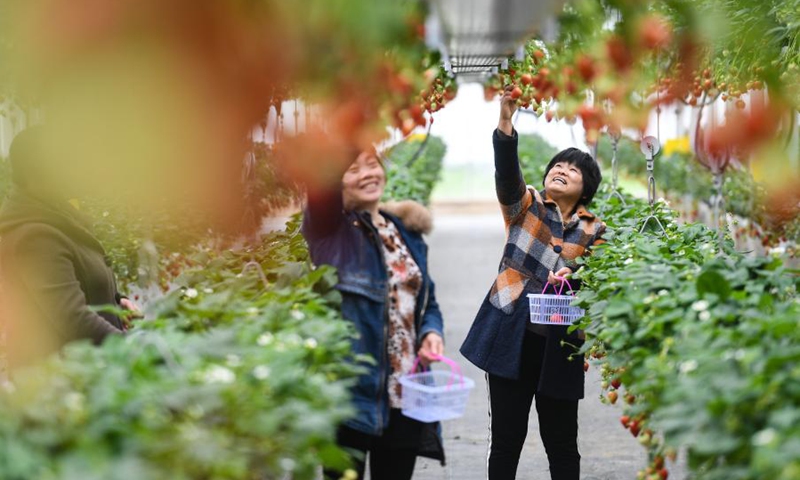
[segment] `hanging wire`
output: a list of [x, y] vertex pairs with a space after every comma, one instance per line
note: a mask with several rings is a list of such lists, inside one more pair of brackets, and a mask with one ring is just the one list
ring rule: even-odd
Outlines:
[[[619, 142], [621, 138], [621, 130], [615, 126], [610, 125], [606, 127], [606, 135], [610, 138], [612, 149], [611, 167], [612, 171], [611, 190], [607, 198], [609, 199], [615, 196], [621, 201], [623, 205], [628, 204], [619, 190], [619, 183], [618, 179], [619, 175], [618, 152]], [[611, 101], [607, 99], [604, 102], [604, 107], [607, 114], [611, 115], [612, 106]]]
[[[656, 83], [656, 110], [657, 124], [656, 138], [650, 137], [642, 138], [641, 149], [646, 158], [648, 177], [648, 200], [650, 208], [650, 214], [645, 219], [640, 231], [642, 234], [651, 222], [655, 222], [658, 228], [658, 232], [662, 235], [666, 235], [666, 230], [660, 220], [655, 214], [656, 184], [654, 174], [654, 164], [655, 156], [660, 152], [660, 117], [661, 113], [660, 96], [660, 76], [657, 74]], [[643, 95], [643, 102], [646, 100]]]
[[611, 164], [612, 176], [611, 190], [607, 198], [609, 199], [615, 196], [621, 201], [623, 205], [628, 205], [625, 199], [618, 189], [618, 185], [619, 167], [617, 155], [619, 142], [621, 137], [621, 132], [616, 129], [608, 129], [607, 134], [611, 140], [612, 152]]
[[657, 139], [652, 137], [645, 137], [642, 141], [642, 150], [646, 157], [648, 177], [648, 201], [650, 208], [650, 213], [645, 219], [639, 233], [644, 233], [646, 228], [651, 222], [655, 222], [658, 228], [658, 232], [662, 235], [666, 234], [666, 230], [660, 220], [655, 214], [655, 208], [656, 186], [654, 175], [654, 160], [656, 155], [660, 149], [660, 145]]

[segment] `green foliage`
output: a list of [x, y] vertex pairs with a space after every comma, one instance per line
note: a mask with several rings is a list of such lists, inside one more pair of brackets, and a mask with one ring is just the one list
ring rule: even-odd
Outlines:
[[800, 341], [798, 292], [800, 277], [772, 257], [751, 257], [733, 252], [729, 240], [721, 252], [713, 231], [700, 224], [676, 224], [674, 214], [663, 204], [657, 204], [655, 212], [667, 229], [667, 235], [657, 236], [637, 232], [648, 208], [644, 202], [628, 197], [626, 206], [614, 197], [595, 210], [609, 225], [606, 244], [598, 247], [579, 274], [584, 284], [576, 302], [588, 310], [588, 318], [584, 323], [589, 339], [585, 347], [597, 360], [606, 379], [619, 378], [632, 402], [624, 412], [644, 426], [639, 440], [656, 456], [672, 448], [686, 448], [694, 479], [800, 479], [800, 463], [795, 453], [800, 443], [800, 382]]
[[[617, 153], [617, 160], [619, 168], [637, 176], [644, 176], [646, 172], [646, 161], [644, 156], [639, 149], [639, 144], [629, 138], [622, 136], [618, 142]], [[613, 150], [610, 138], [606, 135], [602, 135], [598, 142], [598, 160], [603, 167], [610, 169], [613, 154]]]
[[[426, 205], [430, 203], [432, 191], [440, 179], [446, 147], [442, 139], [434, 136], [429, 136], [423, 147], [421, 143], [425, 141], [418, 138], [400, 143], [392, 148], [385, 159], [387, 182], [384, 200], [402, 200], [411, 199]], [[423, 148], [421, 153], [415, 158], [420, 148]]]
[[343, 466], [346, 459], [334, 444], [336, 425], [352, 414], [346, 387], [357, 371], [350, 359], [352, 326], [338, 315], [335, 273], [328, 267], [312, 269], [296, 217], [284, 232], [271, 234], [259, 245], [237, 252], [200, 247], [191, 255], [191, 266], [176, 279], [181, 286], [151, 307], [155, 320], [142, 321], [129, 333], [96, 347], [84, 343], [69, 345], [64, 354], [16, 375], [13, 384], [0, 389], [0, 471], [4, 479], [250, 479], [281, 478], [312, 479], [319, 464]]
[[541, 185], [547, 164], [559, 151], [549, 143], [541, 136], [537, 134], [527, 134], [525, 135], [519, 135], [518, 152], [520, 163], [525, 181], [530, 185]]

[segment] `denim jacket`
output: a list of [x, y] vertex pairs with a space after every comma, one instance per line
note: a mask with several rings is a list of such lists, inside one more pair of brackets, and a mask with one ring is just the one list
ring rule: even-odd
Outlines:
[[[359, 334], [353, 345], [354, 354], [368, 354], [376, 360], [376, 364], [364, 365], [369, 371], [360, 377], [352, 390], [353, 401], [357, 411], [357, 416], [344, 424], [349, 427], [371, 435], [381, 435], [388, 423], [390, 409], [386, 382], [391, 371], [386, 349], [388, 326], [387, 316], [388, 276], [381, 241], [368, 213], [344, 210], [341, 191], [334, 190], [323, 195], [311, 196], [304, 214], [302, 232], [309, 245], [312, 260], [317, 264], [327, 264], [336, 267], [339, 277], [337, 288], [342, 294], [342, 311], [344, 318], [354, 323]], [[443, 320], [435, 295], [435, 286], [428, 273], [427, 247], [419, 227], [419, 214], [429, 215], [423, 206], [410, 202], [401, 202], [402, 208], [397, 209], [402, 219], [382, 209], [382, 214], [396, 226], [423, 275], [423, 284], [417, 299], [416, 315], [417, 347], [427, 333], [435, 332], [443, 337]]]

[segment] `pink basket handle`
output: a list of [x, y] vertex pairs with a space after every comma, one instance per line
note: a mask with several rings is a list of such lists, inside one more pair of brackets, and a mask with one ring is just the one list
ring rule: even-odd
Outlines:
[[[454, 376], [458, 375], [462, 384], [464, 383], [464, 379], [463, 374], [461, 368], [458, 363], [451, 359], [447, 357], [441, 355], [433, 354], [432, 356], [437, 360], [449, 366], [451, 370], [451, 377], [448, 383], [448, 387], [452, 386]], [[415, 373], [419, 367], [420, 359], [421, 358], [417, 357], [414, 362], [411, 373]]]
[[[561, 281], [560, 287], [557, 292], [557, 295], [561, 295], [565, 284], [569, 287], [569, 288], [568, 292], [573, 290], [571, 286], [571, 285], [566, 277], [554, 277], [557, 279]], [[553, 287], [554, 292], [556, 289], [555, 285], [550, 284], [550, 282], [545, 282], [545, 285], [542, 291], [543, 295], [547, 289], [547, 287], [551, 285], [553, 286]]]

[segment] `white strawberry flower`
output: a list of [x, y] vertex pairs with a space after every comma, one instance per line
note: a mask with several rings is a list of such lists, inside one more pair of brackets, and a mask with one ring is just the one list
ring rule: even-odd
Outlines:
[[685, 374], [694, 371], [698, 368], [698, 363], [697, 361], [692, 359], [693, 360], [688, 360], [680, 363], [680, 364], [679, 368], [680, 372]]
[[691, 307], [694, 311], [699, 312], [708, 310], [709, 306], [709, 302], [705, 300], [699, 300], [695, 302], [694, 302]]
[[184, 296], [191, 299], [198, 297], [199, 293], [195, 288], [189, 288], [184, 291]]
[[264, 380], [270, 376], [271, 372], [270, 368], [264, 365], [259, 365], [253, 369], [252, 373], [255, 378], [260, 380]]
[[203, 379], [205, 383], [212, 384], [212, 383], [229, 384], [235, 382], [235, 373], [226, 367], [215, 365], [208, 369], [204, 374]]

